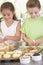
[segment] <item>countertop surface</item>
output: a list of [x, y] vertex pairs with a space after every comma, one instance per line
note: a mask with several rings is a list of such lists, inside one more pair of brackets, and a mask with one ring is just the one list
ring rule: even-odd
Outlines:
[[[24, 65], [22, 64], [21, 63], [17, 61], [18, 62], [12, 61], [8, 61], [4, 62], [0, 62], [0, 65]], [[31, 61], [33, 62], [31, 62], [28, 64], [25, 65], [43, 65], [43, 61], [35, 62]]]
[[[20, 63], [20, 61], [14, 61], [14, 60], [13, 61], [0, 61], [0, 65], [23, 65], [23, 64]], [[31, 60], [31, 62], [29, 64], [26, 64], [26, 65], [43, 65], [43, 56], [42, 56], [42, 60], [41, 61], [35, 62]], [[43, 55], [43, 51], [41, 53], [42, 53], [42, 55]], [[25, 64], [24, 65], [25, 65]]]

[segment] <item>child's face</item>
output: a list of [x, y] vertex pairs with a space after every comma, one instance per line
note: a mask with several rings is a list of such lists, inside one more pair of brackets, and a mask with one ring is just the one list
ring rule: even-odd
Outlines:
[[32, 18], [35, 18], [39, 16], [40, 9], [37, 7], [33, 7], [35, 8], [27, 8], [27, 9], [29, 13]]
[[13, 18], [13, 12], [11, 10], [7, 9], [3, 9], [2, 12], [3, 19], [7, 22], [11, 21]]

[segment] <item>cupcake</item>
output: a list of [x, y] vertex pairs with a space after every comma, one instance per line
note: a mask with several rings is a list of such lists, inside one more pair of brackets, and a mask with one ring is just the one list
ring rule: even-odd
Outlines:
[[4, 55], [5, 53], [4, 52], [0, 52], [0, 55]]
[[26, 53], [23, 55], [27, 56], [31, 56], [35, 53]]
[[2, 59], [3, 55], [0, 55], [0, 59]]
[[4, 53], [3, 58], [7, 59], [11, 58], [10, 54], [5, 54]]
[[14, 44], [9, 44], [9, 49], [10, 51], [14, 50]]
[[14, 51], [8, 51], [10, 52], [6, 52], [6, 54], [10, 54], [10, 55], [14, 54]]
[[13, 54], [12, 57], [13, 58], [17, 59], [20, 58], [21, 55], [19, 54]]

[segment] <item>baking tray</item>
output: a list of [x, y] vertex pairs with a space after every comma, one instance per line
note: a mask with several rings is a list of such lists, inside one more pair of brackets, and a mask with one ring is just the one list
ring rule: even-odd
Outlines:
[[0, 59], [0, 62], [5, 61], [13, 61], [17, 62], [21, 60], [13, 58], [11, 58], [7, 59], [4, 58]]

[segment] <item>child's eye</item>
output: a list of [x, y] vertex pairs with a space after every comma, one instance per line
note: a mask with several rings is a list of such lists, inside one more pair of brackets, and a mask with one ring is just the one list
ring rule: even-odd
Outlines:
[[10, 14], [6, 14], [9, 16], [10, 16]]
[[6, 16], [4, 13], [3, 16]]

